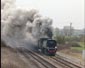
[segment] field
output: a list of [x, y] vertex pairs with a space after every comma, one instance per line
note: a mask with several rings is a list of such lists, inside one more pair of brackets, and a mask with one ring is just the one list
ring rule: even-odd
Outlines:
[[73, 57], [79, 59], [82, 63], [82, 51], [85, 50], [85, 47], [84, 42], [80, 42], [79, 41], [80, 47], [69, 47], [71, 48], [67, 47], [67, 49], [65, 45], [65, 50], [63, 46], [63, 49], [59, 50], [59, 52]]
[[80, 51], [85, 50], [85, 46], [84, 42], [79, 42], [80, 46], [81, 47], [71, 47], [72, 50]]

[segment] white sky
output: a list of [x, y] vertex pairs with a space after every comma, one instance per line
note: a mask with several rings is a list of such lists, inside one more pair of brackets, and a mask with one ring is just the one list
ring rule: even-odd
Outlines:
[[66, 26], [70, 25], [70, 22], [72, 22], [72, 26], [76, 29], [83, 29], [84, 27], [84, 0], [16, 0], [16, 5], [23, 8], [33, 8], [39, 10], [40, 14], [43, 16], [48, 16], [53, 19], [53, 27], [64, 28], [62, 27]]

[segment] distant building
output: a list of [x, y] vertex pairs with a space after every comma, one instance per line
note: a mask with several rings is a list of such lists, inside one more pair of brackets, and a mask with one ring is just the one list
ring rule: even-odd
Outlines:
[[63, 30], [64, 36], [72, 36], [74, 32], [74, 28], [69, 26], [64, 26]]
[[82, 30], [76, 29], [75, 30], [72, 26], [70, 30], [70, 26], [65, 26], [63, 29], [55, 28], [53, 32], [54, 32], [54, 36], [57, 36], [55, 35], [60, 36], [58, 35], [67, 36], [77, 36], [78, 37], [82, 35], [85, 35], [85, 29], [80, 29]]

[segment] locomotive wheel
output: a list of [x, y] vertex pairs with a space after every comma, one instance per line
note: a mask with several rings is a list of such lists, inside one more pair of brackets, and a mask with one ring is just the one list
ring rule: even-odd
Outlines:
[[47, 49], [44, 49], [44, 54], [48, 55]]
[[42, 48], [42, 52], [43, 54], [45, 49], [43, 48]]

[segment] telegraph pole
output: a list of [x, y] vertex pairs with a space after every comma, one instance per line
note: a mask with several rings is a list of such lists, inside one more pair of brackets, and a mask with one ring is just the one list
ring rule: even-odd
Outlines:
[[70, 42], [71, 44], [71, 39], [72, 31], [71, 33], [72, 27], [72, 23], [70, 23]]
[[72, 33], [71, 32], [72, 23], [70, 23], [70, 38]]

